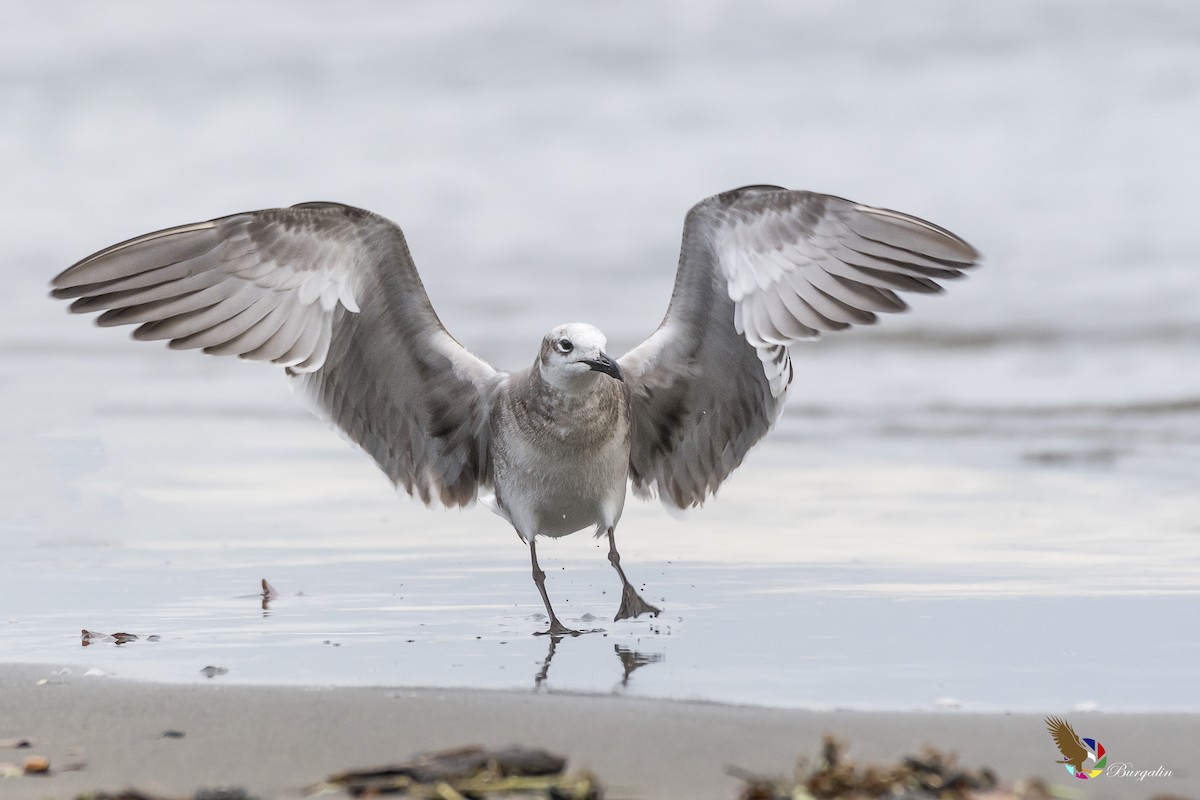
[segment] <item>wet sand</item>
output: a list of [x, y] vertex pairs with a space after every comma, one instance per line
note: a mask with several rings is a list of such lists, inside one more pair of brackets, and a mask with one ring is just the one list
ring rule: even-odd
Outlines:
[[[201, 787], [240, 786], [263, 798], [294, 798], [332, 772], [399, 762], [418, 752], [468, 744], [501, 747], [512, 744], [545, 748], [569, 757], [569, 770], [591, 769], [615, 798], [735, 798], [739, 783], [725, 773], [727, 764], [766, 774], [788, 775], [799, 755], [815, 756], [824, 732], [849, 740], [851, 757], [863, 762], [892, 760], [928, 744], [958, 753], [963, 767], [991, 766], [1005, 781], [1034, 777], [1084, 790], [1088, 800], [1134, 800], [1162, 795], [1200, 796], [1200, 780], [1194, 766], [1194, 743], [1200, 740], [1200, 714], [1068, 714], [1081, 735], [1097, 738], [1108, 748], [1110, 763], [1129, 762], [1137, 769], [1171, 768], [1173, 777], [1136, 780], [1105, 775], [1084, 786], [1063, 776], [1039, 716], [1023, 714], [820, 712], [598, 696], [424, 689], [247, 687], [221, 684], [166, 685], [73, 675], [55, 676], [51, 667], [0, 666], [0, 740], [19, 736], [33, 741], [31, 749], [0, 750], [0, 761], [18, 761], [32, 753], [50, 758], [51, 776], [3, 779], [0, 794], [11, 800], [73, 797], [79, 791], [131, 787], [183, 796]], [[73, 761], [85, 764], [77, 771], [57, 771]], [[183, 738], [162, 736], [167, 730], [183, 732]]]

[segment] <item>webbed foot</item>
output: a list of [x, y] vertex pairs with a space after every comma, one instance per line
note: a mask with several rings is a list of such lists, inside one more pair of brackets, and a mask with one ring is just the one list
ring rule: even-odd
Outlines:
[[632, 618], [636, 618], [644, 614], [649, 614], [653, 617], [661, 613], [661, 609], [646, 602], [629, 583], [624, 583], [621, 601], [617, 614], [614, 618], [614, 622]]

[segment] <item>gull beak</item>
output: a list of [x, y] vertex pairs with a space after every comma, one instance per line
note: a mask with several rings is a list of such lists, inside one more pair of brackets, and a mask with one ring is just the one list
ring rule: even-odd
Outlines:
[[588, 365], [591, 370], [604, 373], [620, 381], [623, 381], [623, 375], [619, 366], [612, 358], [602, 351], [596, 359], [583, 359], [582, 362]]

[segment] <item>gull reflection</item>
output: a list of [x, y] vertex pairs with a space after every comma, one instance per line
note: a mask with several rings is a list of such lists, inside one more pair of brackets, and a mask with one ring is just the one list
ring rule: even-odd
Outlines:
[[261, 607], [264, 617], [269, 616], [269, 606], [270, 602], [279, 596], [278, 592], [264, 577], [261, 581], [262, 592], [261, 593]]
[[[663, 653], [643, 653], [618, 644], [614, 644], [614, 651], [621, 665], [622, 675], [619, 686], [627, 689], [633, 672], [647, 665], [661, 662], [666, 659]], [[534, 691], [536, 692], [546, 686], [552, 661], [557, 651], [558, 645], [567, 637], [560, 635], [547, 635], [548, 647], [547, 653], [535, 677]]]
[[556, 651], [558, 645], [564, 637], [560, 635], [549, 635], [547, 637], [549, 644], [547, 654], [535, 678], [534, 692], [538, 691], [546, 682], [551, 663]]
[[665, 657], [660, 653], [643, 653], [615, 644], [614, 649], [622, 665], [623, 675], [621, 682], [621, 687], [627, 687], [632, 673], [638, 669], [649, 664], [662, 662]]

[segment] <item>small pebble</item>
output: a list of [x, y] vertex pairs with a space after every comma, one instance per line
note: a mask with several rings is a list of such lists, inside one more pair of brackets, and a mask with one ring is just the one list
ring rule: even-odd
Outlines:
[[24, 773], [28, 775], [33, 774], [48, 774], [50, 769], [50, 762], [46, 758], [38, 756], [32, 756], [22, 761], [22, 768]]

